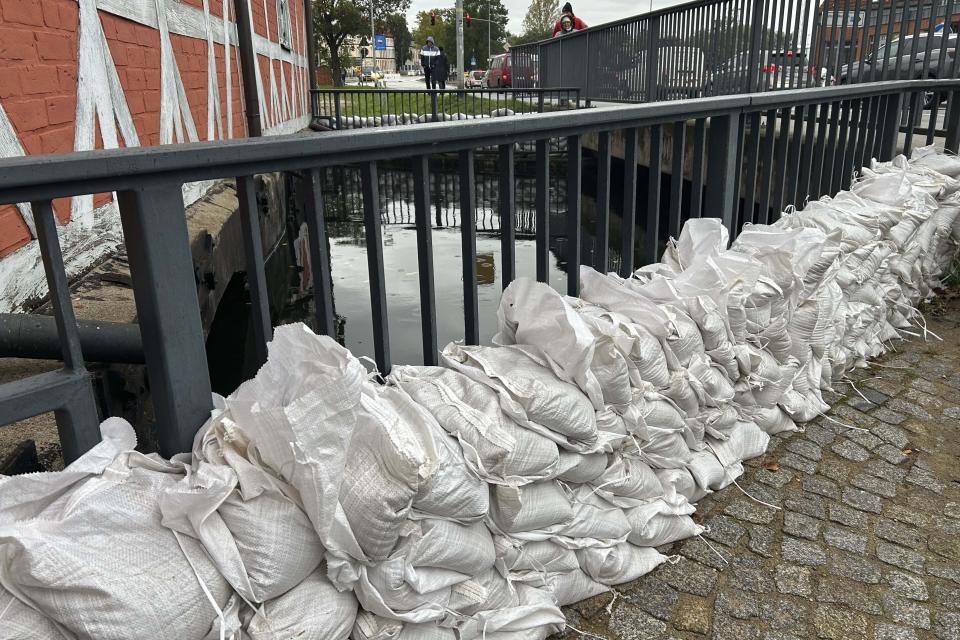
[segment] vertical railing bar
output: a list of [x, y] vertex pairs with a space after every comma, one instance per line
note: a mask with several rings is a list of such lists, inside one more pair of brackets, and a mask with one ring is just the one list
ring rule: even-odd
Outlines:
[[777, 113], [776, 108], [766, 111], [763, 146], [762, 179], [760, 186], [760, 196], [757, 222], [763, 224], [769, 224], [770, 220], [769, 210], [770, 206], [772, 177], [774, 168], [773, 163], [777, 125], [776, 121]]
[[705, 168], [704, 154], [706, 141], [706, 118], [700, 118], [695, 121], [691, 184], [690, 218], [702, 218], [703, 191], [705, 180], [704, 172]]
[[[829, 52], [825, 38], [828, 12], [825, 9], [823, 3], [816, 3], [814, 10], [813, 32], [811, 40], [813, 44], [813, 52], [815, 55], [817, 66], [816, 72], [817, 76], [816, 83], [819, 84], [820, 75], [821, 69], [826, 77], [824, 80], [825, 84], [829, 82]], [[827, 60], [822, 59], [826, 50]]]
[[476, 209], [475, 194], [475, 170], [474, 165], [475, 153], [472, 149], [459, 151], [459, 170], [460, 216], [462, 247], [465, 338], [466, 344], [479, 344], [479, 306], [478, 299], [476, 226], [475, 213]]
[[839, 130], [840, 116], [842, 109], [842, 102], [837, 102], [832, 104], [828, 136], [828, 140], [824, 150], [824, 162], [822, 166], [822, 171], [819, 183], [820, 187], [820, 192], [816, 194], [819, 197], [825, 195], [833, 195], [834, 163], [837, 141]]
[[501, 280], [504, 290], [515, 278], [516, 269], [515, 250], [515, 152], [513, 143], [503, 144], [498, 147], [499, 159], [499, 211], [501, 242]]
[[869, 132], [869, 127], [873, 113], [874, 103], [873, 97], [861, 99], [861, 118], [858, 127], [858, 138], [854, 153], [853, 166], [853, 171], [859, 171], [865, 162], [865, 157]]
[[[898, 3], [898, 0], [893, 0], [889, 6], [889, 12], [885, 37], [885, 55], [882, 64], [882, 69], [881, 80], [887, 80], [889, 77], [889, 65], [890, 63], [889, 48], [891, 41]], [[897, 62], [899, 65], [899, 58]], [[898, 52], [900, 47], [898, 46]]]
[[795, 113], [791, 120], [793, 127], [793, 132], [790, 147], [786, 173], [786, 183], [787, 187], [786, 198], [786, 204], [797, 206], [797, 193], [801, 148], [803, 144], [803, 131], [805, 119], [805, 105], [798, 105], [795, 109]]
[[596, 213], [597, 217], [595, 235], [595, 247], [594, 268], [602, 273], [607, 273], [609, 269], [609, 226], [610, 204], [611, 158], [610, 131], [599, 131], [598, 136], [598, 143], [597, 162], [598, 168], [596, 206]]
[[832, 41], [836, 41], [836, 55], [834, 59], [830, 73], [831, 77], [838, 78], [843, 63], [842, 62], [846, 40], [847, 24], [847, 20], [850, 13], [850, 0], [844, 0], [843, 9], [841, 16], [841, 24], [837, 26], [836, 11], [834, 14], [834, 27], [831, 33]]
[[800, 61], [801, 65], [791, 64], [791, 69], [789, 83], [790, 88], [799, 88], [802, 84], [802, 80], [806, 75], [807, 59], [803, 52], [798, 39], [801, 28], [801, 6], [807, 0], [797, 0], [795, 11], [792, 0], [789, 13], [795, 13], [795, 21], [793, 30], [790, 34], [790, 50], [793, 51], [793, 57], [795, 61]]
[[415, 221], [418, 252], [418, 269], [420, 300], [422, 348], [424, 365], [435, 367], [438, 363], [438, 342], [435, 285], [432, 240], [432, 226], [430, 218], [430, 182], [429, 157], [425, 155], [417, 157], [412, 160], [413, 165]]
[[536, 224], [535, 243], [536, 265], [536, 277], [539, 282], [549, 283], [550, 250], [549, 245], [550, 236], [549, 225], [549, 187], [550, 183], [549, 170], [549, 139], [537, 139], [536, 144]]
[[644, 244], [643, 264], [651, 264], [657, 262], [659, 246], [660, 190], [660, 162], [662, 146], [662, 125], [656, 124], [649, 128], [650, 143], [649, 150], [648, 194]]
[[804, 137], [801, 153], [799, 173], [797, 184], [797, 195], [798, 205], [805, 203], [810, 193], [810, 185], [816, 135], [818, 106], [814, 104], [808, 107]]
[[635, 261], [634, 257], [636, 241], [638, 184], [638, 130], [632, 127], [624, 130], [624, 159], [623, 204], [621, 234], [622, 242], [621, 250], [620, 273], [621, 277], [627, 278], [633, 273]]
[[847, 126], [848, 133], [841, 152], [841, 156], [839, 176], [839, 189], [848, 189], [852, 181], [852, 175], [854, 170], [856, 149], [858, 142], [858, 137], [860, 121], [862, 117], [860, 99], [853, 99], [849, 101], [849, 116]]
[[904, 139], [903, 155], [909, 157], [911, 153], [915, 131], [915, 124], [918, 123], [918, 111], [922, 116], [922, 104], [923, 92], [917, 91], [906, 94], [909, 96], [908, 119]]
[[[861, 40], [856, 46], [856, 58], [861, 61], [865, 60], [867, 56], [866, 51], [869, 45], [869, 27], [871, 22], [874, 4], [873, 0], [867, 0], [865, 4], [865, 14], [863, 27], [861, 30]], [[867, 73], [865, 66], [861, 64], [860, 71], [856, 80], [853, 80], [848, 73], [848, 82], [863, 82]], [[877, 29], [874, 29], [874, 40], [877, 36]]]
[[838, 141], [833, 153], [831, 177], [831, 185], [830, 196], [836, 194], [841, 188], [846, 171], [846, 167], [843, 163], [844, 156], [850, 129], [851, 109], [851, 104], [849, 100], [842, 103], [842, 114], [838, 132]]
[[679, 238], [682, 223], [682, 201], [684, 177], [683, 173], [685, 144], [686, 121], [678, 121], [673, 124], [672, 164], [671, 171], [670, 196], [668, 225], [670, 237]]
[[264, 257], [256, 183], [254, 176], [241, 176], [236, 179], [237, 191], [245, 253], [245, 262], [251, 302], [251, 317], [254, 340], [254, 347], [258, 365], [267, 362], [267, 344], [272, 338], [272, 330], [264, 262]]
[[758, 175], [760, 171], [759, 160], [759, 154], [761, 139], [760, 129], [761, 125], [761, 112], [755, 112], [747, 114], [750, 132], [746, 151], [747, 157], [746, 165], [745, 208], [741, 224], [757, 222], [755, 211], [757, 207], [756, 196]]
[[375, 360], [381, 376], [388, 374], [391, 367], [388, 313], [386, 297], [381, 221], [379, 210], [378, 166], [374, 160], [361, 164], [361, 184], [363, 199], [364, 219], [368, 273], [370, 288]]
[[829, 115], [831, 105], [827, 103], [820, 104], [820, 112], [818, 116], [817, 131], [817, 137], [814, 152], [810, 181], [808, 189], [808, 196], [813, 199], [818, 199], [821, 195], [821, 180], [823, 173], [822, 169], [823, 167], [827, 136]]
[[[859, 48], [857, 38], [859, 26], [859, 19], [861, 11], [861, 0], [855, 0], [854, 13], [852, 20], [852, 24], [850, 40], [852, 50], [847, 57], [846, 64], [851, 65], [855, 60], [862, 59]], [[867, 4], [870, 5], [870, 0], [867, 0]]]
[[580, 135], [574, 135], [567, 138], [568, 160], [567, 173], [567, 294], [575, 297], [579, 295], [579, 273], [581, 262], [581, 214], [582, 198], [581, 194], [582, 178], [582, 141]]
[[322, 190], [322, 177], [320, 169], [311, 168], [304, 181], [306, 188], [306, 201], [305, 214], [308, 230], [308, 237], [310, 256], [311, 276], [313, 284], [315, 315], [320, 333], [336, 338], [333, 308], [332, 286], [330, 268], [330, 258], [326, 231], [325, 214]]
[[771, 198], [774, 210], [774, 220], [779, 218], [782, 211], [786, 176], [786, 164], [791, 122], [791, 107], [786, 107], [781, 110], [778, 136], [776, 144], [775, 169], [775, 181], [773, 194]]

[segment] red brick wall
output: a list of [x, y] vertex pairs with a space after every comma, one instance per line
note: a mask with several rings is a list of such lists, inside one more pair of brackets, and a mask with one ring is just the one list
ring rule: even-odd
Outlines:
[[[31, 154], [73, 151], [76, 100], [78, 4], [76, 0], [0, 0], [0, 101], [26, 152]], [[160, 35], [158, 30], [100, 11], [100, 19], [141, 145], [160, 144]], [[171, 42], [199, 138], [205, 141], [207, 130], [207, 41], [171, 34]], [[214, 49], [223, 127], [227, 127], [227, 108], [232, 109], [234, 137], [243, 137], [245, 130], [236, 47], [231, 50], [232, 104], [226, 105], [224, 46], [215, 42]], [[24, 245], [31, 237], [15, 206], [0, 206], [0, 257]], [[263, 0], [250, 0], [255, 32], [264, 36], [276, 39], [276, 0], [266, 0], [266, 16]], [[290, 0], [291, 31], [303, 29], [303, 9], [301, 0]], [[270, 86], [267, 57], [259, 56], [266, 104], [261, 109], [270, 112]], [[293, 115], [299, 113], [290, 96], [293, 81], [291, 64], [283, 63], [286, 87]], [[222, 23], [223, 0], [210, 0], [211, 22]], [[68, 201], [54, 203], [58, 216], [64, 223], [69, 215]], [[291, 45], [303, 54], [302, 38], [294, 34]], [[274, 71], [278, 89], [280, 85], [280, 61], [274, 61]], [[202, 0], [177, 0], [202, 9]], [[105, 203], [105, 195], [97, 198], [96, 205]]]

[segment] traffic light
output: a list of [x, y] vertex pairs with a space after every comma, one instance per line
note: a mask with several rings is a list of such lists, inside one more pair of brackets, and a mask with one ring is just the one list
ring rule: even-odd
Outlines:
[[464, 20], [465, 18], [465, 25], [468, 29], [470, 27], [471, 17], [469, 14], [466, 14]]
[[430, 23], [433, 27], [436, 23], [436, 13], [432, 11], [430, 13]]

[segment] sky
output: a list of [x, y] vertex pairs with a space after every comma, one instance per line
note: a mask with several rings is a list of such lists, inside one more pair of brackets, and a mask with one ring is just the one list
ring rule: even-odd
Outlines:
[[[627, 17], [648, 11], [651, 4], [650, 0], [570, 0], [577, 15], [591, 26]], [[529, 4], [529, 0], [502, 0], [507, 9], [509, 18], [508, 29], [511, 33], [520, 33], [523, 18]], [[412, 0], [408, 18], [411, 28], [414, 24], [416, 14], [420, 11], [438, 7], [450, 6], [454, 5], [454, 0]], [[652, 3], [654, 10], [681, 4], [689, 0], [652, 0]]]

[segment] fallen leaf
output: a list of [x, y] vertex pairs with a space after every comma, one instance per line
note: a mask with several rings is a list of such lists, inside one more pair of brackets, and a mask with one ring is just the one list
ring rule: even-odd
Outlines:
[[778, 471], [780, 467], [779, 463], [775, 462], [769, 462], [764, 465], [765, 469], [772, 472]]
[[907, 448], [902, 450], [902, 453], [906, 455], [909, 455], [913, 453], [913, 450], [909, 448]]

